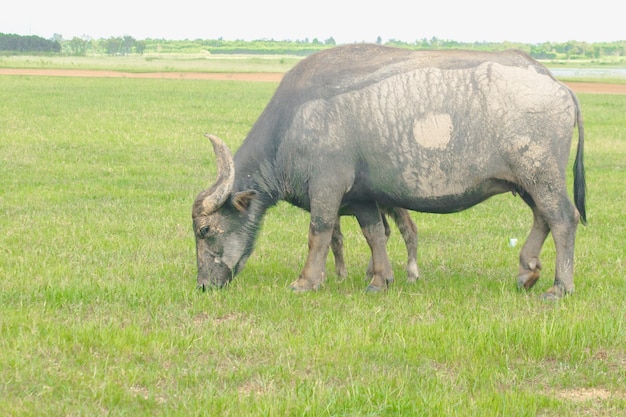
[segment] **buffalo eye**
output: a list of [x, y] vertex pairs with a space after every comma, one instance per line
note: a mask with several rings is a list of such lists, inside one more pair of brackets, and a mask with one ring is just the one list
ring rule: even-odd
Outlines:
[[209, 226], [205, 226], [199, 229], [199, 235], [201, 238], [205, 238], [208, 234], [210, 229]]

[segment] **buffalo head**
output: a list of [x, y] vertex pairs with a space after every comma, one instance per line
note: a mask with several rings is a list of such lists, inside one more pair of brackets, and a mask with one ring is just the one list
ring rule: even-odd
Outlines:
[[192, 214], [196, 244], [198, 275], [197, 280], [198, 288], [205, 290], [210, 287], [224, 287], [242, 269], [251, 252], [258, 223], [250, 212], [249, 208], [256, 195], [254, 189], [240, 192], [233, 192], [235, 177], [235, 165], [231, 152], [225, 143], [217, 137], [212, 135], [206, 135], [212, 142], [217, 161], [217, 180], [213, 185], [198, 195], [193, 205]]

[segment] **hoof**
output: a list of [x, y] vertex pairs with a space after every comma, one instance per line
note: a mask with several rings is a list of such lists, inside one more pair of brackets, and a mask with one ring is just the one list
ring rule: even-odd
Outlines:
[[338, 282], [342, 282], [347, 278], [348, 274], [346, 269], [344, 268], [338, 268], [336, 271], [337, 278]]
[[538, 280], [540, 276], [539, 271], [530, 271], [523, 275], [518, 276], [517, 283], [518, 289], [522, 290], [523, 289], [528, 290], [534, 286]]
[[561, 299], [565, 296], [573, 294], [574, 291], [573, 288], [568, 290], [561, 285], [555, 284], [542, 295], [542, 299], [545, 301], [557, 301]]
[[542, 294], [541, 299], [545, 302], [556, 302], [560, 300], [561, 300], [562, 296], [549, 292], [545, 292], [547, 293]]
[[290, 285], [289, 288], [292, 292], [299, 293], [309, 292], [310, 291], [314, 291], [314, 289], [310, 289], [299, 287], [294, 285]]
[[518, 289], [524, 289], [528, 290], [534, 286], [539, 279], [542, 267], [540, 262], [538, 258], [533, 258], [526, 262], [520, 262], [520, 267], [518, 276], [517, 281]]
[[382, 288], [369, 284], [365, 291], [367, 293], [377, 293], [382, 292], [386, 290], [386, 288]]
[[304, 280], [300, 279], [299, 279], [290, 284], [289, 289], [293, 291], [294, 292], [303, 292], [316, 291], [320, 288], [320, 284], [316, 285]]
[[417, 266], [418, 265], [412, 264], [407, 266], [407, 282], [411, 283], [415, 283], [419, 278], [419, 270]]

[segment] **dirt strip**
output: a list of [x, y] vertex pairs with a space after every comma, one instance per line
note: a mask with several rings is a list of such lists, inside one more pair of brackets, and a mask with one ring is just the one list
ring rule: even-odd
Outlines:
[[[52, 76], [83, 77], [124, 78], [167, 79], [212, 80], [220, 80], [270, 82], [278, 82], [283, 78], [283, 73], [209, 73], [187, 72], [166, 72], [138, 73], [98, 70], [47, 69], [22, 69], [0, 68], [0, 75]], [[613, 84], [597, 82], [565, 82], [574, 91], [578, 93], [611, 94], [626, 94], [626, 84]]]

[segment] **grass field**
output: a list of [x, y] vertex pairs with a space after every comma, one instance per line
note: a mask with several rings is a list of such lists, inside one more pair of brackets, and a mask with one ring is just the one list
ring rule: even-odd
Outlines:
[[[292, 55], [212, 54], [206, 53], [157, 53], [142, 55], [117, 56], [97, 55], [80, 57], [68, 56], [30, 56], [26, 55], [0, 56], [0, 68], [40, 69], [103, 70], [107, 70], [136, 73], [165, 72], [228, 73], [257, 73], [261, 72], [278, 73], [286, 72], [303, 58]], [[597, 61], [572, 60], [568, 61], [543, 61], [549, 68], [558, 71], [577, 69], [574, 73], [568, 72], [559, 78], [566, 81], [584, 81], [626, 84], [625, 72], [626, 62], [622, 57], [607, 57]], [[597, 74], [597, 70], [609, 72]]]
[[511, 237], [523, 242], [533, 217], [519, 198], [504, 194], [462, 213], [446, 215], [412, 214], [420, 230], [419, 260], [422, 277], [417, 284], [407, 284], [404, 277], [405, 250], [397, 229], [392, 233], [389, 249], [397, 280], [385, 294], [365, 294], [364, 272], [369, 258], [368, 249], [354, 219], [343, 219], [349, 277], [340, 284], [330, 273], [326, 287], [315, 293], [293, 294], [286, 287], [300, 272], [307, 252], [307, 214], [283, 203], [268, 212], [254, 253], [244, 270], [226, 290], [200, 293], [195, 290], [195, 257], [190, 208], [196, 194], [214, 179], [215, 163], [205, 132], [216, 133], [236, 149], [277, 86], [267, 83], [172, 80], [63, 78], [0, 76], [0, 338], [0, 414], [4, 416], [243, 416], [387, 416], [614, 416], [626, 410], [625, 203], [626, 199], [626, 95], [580, 95], [585, 118], [589, 226], [578, 228], [574, 295], [554, 304], [541, 301], [540, 294], [551, 285], [554, 272], [554, 248], [550, 237], [543, 250], [543, 278], [530, 293], [515, 290], [518, 249], [507, 246]]
[[44, 68], [48, 69], [53, 68], [87, 70], [110, 70], [132, 72], [170, 72], [174, 71], [197, 72], [285, 72], [303, 58], [290, 55], [213, 55], [207, 54], [157, 54], [118, 56], [92, 56], [82, 57], [60, 56], [0, 56], [0, 68]]

